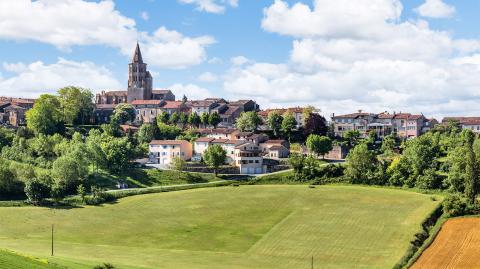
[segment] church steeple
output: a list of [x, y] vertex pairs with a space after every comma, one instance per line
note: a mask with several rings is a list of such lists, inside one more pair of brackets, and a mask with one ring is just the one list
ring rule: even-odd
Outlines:
[[137, 42], [134, 54], [133, 53], [132, 63], [136, 63], [143, 64], [143, 61], [141, 52], [140, 47], [138, 42]]
[[129, 65], [129, 74], [128, 85], [127, 102], [131, 103], [133, 100], [150, 100], [152, 97], [152, 77], [150, 73], [147, 69], [147, 64], [143, 62], [139, 44], [137, 42], [135, 50], [132, 61]]

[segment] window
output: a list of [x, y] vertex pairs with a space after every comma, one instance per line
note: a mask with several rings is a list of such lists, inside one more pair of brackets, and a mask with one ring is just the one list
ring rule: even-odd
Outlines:
[[259, 161], [260, 160], [255, 160], [255, 164], [256, 162], [258, 165]]
[[165, 145], [162, 146], [164, 150], [165, 149], [168, 147]]
[[167, 154], [167, 152], [162, 152], [162, 156], [166, 156]]
[[248, 160], [248, 163], [253, 163], [253, 160]]

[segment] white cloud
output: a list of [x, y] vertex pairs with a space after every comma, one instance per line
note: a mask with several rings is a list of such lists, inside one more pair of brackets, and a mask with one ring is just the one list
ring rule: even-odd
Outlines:
[[208, 64], [219, 64], [223, 63], [223, 60], [217, 57], [214, 57], [208, 60]]
[[224, 13], [227, 6], [234, 7], [238, 7], [238, 4], [239, 0], [177, 0], [181, 3], [188, 4], [192, 4], [196, 5], [198, 10], [217, 14]]
[[199, 100], [207, 98], [214, 97], [215, 95], [211, 93], [208, 89], [202, 88], [197, 85], [193, 84], [186, 84], [186, 85], [178, 83], [171, 86], [167, 89], [173, 90], [171, 91], [176, 95], [177, 99], [180, 99], [183, 95], [187, 95], [188, 100]]
[[265, 10], [262, 26], [266, 31], [295, 37], [288, 62], [279, 64], [251, 62], [240, 66], [233, 64], [224, 81], [224, 89], [232, 95], [242, 98], [255, 98], [265, 107], [314, 104], [326, 112], [346, 113], [361, 109], [373, 112], [400, 110], [416, 113], [424, 113], [428, 116], [480, 113], [480, 109], [471, 104], [480, 101], [480, 63], [479, 40], [469, 40], [455, 39], [448, 33], [432, 29], [426, 21], [420, 20], [416, 21], [408, 19], [401, 21], [402, 5], [399, 0], [357, 0], [354, 4], [349, 0], [315, 0], [312, 8], [305, 4], [299, 3], [289, 6], [285, 1], [277, 0]]
[[144, 11], [143, 10], [140, 14], [140, 16], [143, 20], [148, 21], [150, 17], [149, 16], [148, 12]]
[[169, 68], [173, 68], [177, 69], [186, 68], [193, 65], [197, 65], [205, 61], [207, 57], [206, 46], [213, 44], [216, 41], [211, 37], [206, 36], [195, 38], [186, 37], [178, 32], [169, 30], [161, 26], [152, 36], [147, 38], [145, 42], [142, 42], [142, 51], [144, 54], [144, 60], [149, 63], [155, 66]]
[[237, 57], [232, 57], [230, 61], [233, 65], [240, 66], [245, 64], [249, 62], [249, 59], [243, 56], [235, 56]]
[[[119, 49], [126, 56], [130, 57], [136, 41], [139, 40], [143, 46], [145, 60], [153, 65], [166, 68], [183, 68], [201, 63], [206, 59], [206, 47], [214, 42], [213, 38], [208, 36], [192, 37], [187, 37], [177, 32], [160, 27], [154, 34], [138, 31], [134, 20], [123, 15], [116, 9], [113, 1], [109, 0], [95, 2], [80, 0], [16, 0], [14, 1], [0, 1], [0, 39], [36, 41], [53, 45], [62, 50], [70, 50], [73, 46], [96, 45], [103, 45]], [[165, 50], [165, 53], [156, 51], [160, 49]]]
[[104, 89], [119, 89], [123, 88], [121, 83], [114, 79], [112, 74], [106, 67], [98, 66], [90, 62], [77, 62], [59, 58], [57, 62], [52, 64], [48, 65], [40, 61], [28, 64], [20, 63], [3, 63], [4, 70], [15, 73], [11, 78], [0, 79], [0, 95], [11, 96], [14, 90], [15, 96], [26, 97], [37, 97], [43, 93], [55, 93], [58, 89], [69, 85], [78, 86], [91, 89], [97, 92]]
[[426, 0], [425, 3], [418, 7], [416, 10], [420, 15], [424, 17], [435, 18], [448, 18], [452, 17], [455, 13], [457, 9], [453, 6], [447, 4], [441, 0]]
[[216, 82], [218, 79], [218, 77], [214, 74], [210, 72], [204, 72], [206, 73], [202, 73], [198, 78], [199, 81], [206, 82]]

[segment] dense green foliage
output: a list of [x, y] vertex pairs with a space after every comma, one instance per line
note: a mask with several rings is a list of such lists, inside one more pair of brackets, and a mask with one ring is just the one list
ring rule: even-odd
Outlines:
[[242, 131], [255, 131], [259, 128], [258, 127], [262, 122], [261, 118], [260, 118], [256, 112], [251, 111], [249, 112], [242, 112], [239, 117], [236, 121], [236, 128]]
[[31, 109], [26, 112], [26, 116], [27, 124], [28, 128], [37, 134], [42, 134], [49, 135], [54, 134], [58, 132], [62, 132], [63, 130], [64, 117], [60, 101], [57, 96], [46, 94], [42, 94], [36, 101], [32, 109]]
[[205, 164], [214, 169], [215, 173], [216, 176], [218, 172], [218, 168], [225, 163], [227, 153], [221, 146], [216, 144], [217, 145], [212, 145], [207, 148], [204, 153], [203, 157]]

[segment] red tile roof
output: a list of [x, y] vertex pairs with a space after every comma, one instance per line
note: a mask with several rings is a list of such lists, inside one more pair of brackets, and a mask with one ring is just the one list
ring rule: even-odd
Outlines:
[[216, 139], [213, 138], [205, 137], [201, 137], [197, 139], [196, 138], [195, 142], [211, 142]]
[[185, 140], [152, 140], [150, 143], [150, 145], [181, 145], [189, 142]]
[[181, 107], [183, 102], [181, 101], [166, 101], [166, 104], [161, 108], [170, 109], [177, 109]]
[[135, 100], [130, 104], [135, 105], [160, 105], [165, 101], [159, 100]]

